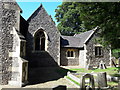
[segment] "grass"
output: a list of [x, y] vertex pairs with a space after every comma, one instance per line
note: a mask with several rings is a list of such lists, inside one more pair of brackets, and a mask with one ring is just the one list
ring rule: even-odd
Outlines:
[[[120, 77], [120, 74], [117, 72], [120, 71], [120, 67], [109, 67], [111, 68], [103, 69], [99, 69], [91, 70], [87, 70], [83, 68], [78, 68], [70, 69], [68, 70], [73, 71], [77, 73], [96, 73], [105, 72], [110, 75], [112, 76], [119, 77]], [[111, 82], [109, 81], [107, 82], [109, 86], [118, 86], [118, 82]], [[80, 75], [75, 75], [78, 77], [80, 77]], [[74, 81], [73, 81], [74, 83], [76, 82]], [[95, 76], [94, 78], [96, 78]], [[72, 81], [72, 80], [71, 79], [71, 81]], [[96, 83], [95, 82], [95, 84], [96, 84]], [[77, 85], [78, 85], [78, 84], [77, 83]], [[80, 84], [79, 83], [79, 85], [80, 85]]]
[[110, 86], [118, 86], [118, 83], [116, 82], [108, 82], [106, 83]]
[[[118, 83], [116, 82], [108, 82], [106, 83], [110, 86], [118, 86]], [[66, 76], [66, 78], [67, 78], [73, 82], [78, 85], [79, 85], [81, 84], [77, 82], [70, 78], [71, 77]], [[96, 86], [97, 86], [96, 82], [95, 85]]]
[[103, 69], [99, 69], [91, 70], [87, 70], [83, 68], [70, 69], [68, 70], [75, 71], [78, 73], [94, 73], [105, 72], [110, 75], [117, 74], [120, 69], [120, 67], [116, 68], [117, 67], [110, 67], [112, 68]]
[[[83, 68], [76, 68], [72, 69], [74, 68], [70, 69], [63, 69], [65, 68], [56, 69], [56, 73], [57, 72], [62, 76], [66, 76], [66, 78], [67, 78], [73, 82], [77, 85], [79, 85], [81, 84], [73, 80], [69, 77], [67, 76], [67, 72], [70, 71], [70, 72], [83, 73], [96, 73], [105, 72], [110, 75], [112, 76], [119, 77], [120, 77], [120, 74], [118, 74], [118, 71], [120, 71], [120, 67], [115, 68], [117, 67], [109, 67], [111, 68], [103, 69], [97, 69], [91, 70], [87, 70]], [[119, 84], [116, 82], [108, 82], [110, 81], [107, 82], [109, 86], [116, 86]], [[81, 73], [80, 75], [75, 75], [80, 78], [81, 77]], [[96, 78], [95, 75], [94, 78]], [[96, 84], [96, 83], [95, 82], [95, 84]]]
[[54, 70], [62, 76], [66, 76], [68, 71], [73, 72], [77, 72], [69, 69], [61, 68], [60, 68], [58, 69]]

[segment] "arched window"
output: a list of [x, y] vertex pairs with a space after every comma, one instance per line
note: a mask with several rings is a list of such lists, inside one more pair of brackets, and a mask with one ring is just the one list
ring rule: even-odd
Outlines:
[[38, 51], [45, 51], [45, 35], [43, 31], [38, 31], [35, 35], [35, 50]]
[[67, 55], [68, 59], [70, 57], [75, 57], [75, 54], [74, 50], [70, 49], [68, 50], [67, 51]]

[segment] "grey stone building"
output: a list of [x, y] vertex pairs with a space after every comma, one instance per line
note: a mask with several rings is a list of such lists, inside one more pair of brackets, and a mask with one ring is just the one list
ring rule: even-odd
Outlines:
[[27, 21], [19, 14], [23, 13], [21, 9], [15, 1], [13, 2], [2, 2], [0, 1], [0, 51], [0, 84], [6, 85], [7, 84], [18, 86], [20, 86], [20, 87], [25, 84], [28, 83], [28, 67], [30, 68], [54, 66], [58, 66], [63, 65], [61, 66], [66, 66], [70, 65], [71, 66], [78, 65], [83, 68], [87, 66], [87, 65], [94, 66], [98, 65], [98, 64], [101, 60], [107, 64], [105, 65], [109, 65], [111, 55], [110, 53], [110, 49], [107, 49], [107, 48], [103, 50], [103, 46], [99, 44], [94, 42], [94, 38], [98, 37], [97, 36], [96, 32], [99, 32], [98, 28], [96, 28], [87, 32], [73, 36], [62, 36], [59, 32], [55, 25], [54, 21], [52, 20], [51, 16], [49, 16], [45, 10], [42, 5], [31, 15]]
[[99, 27], [96, 27], [95, 29], [79, 34], [77, 34], [73, 36], [61, 36], [61, 54], [60, 58], [61, 56], [60, 64], [63, 65], [67, 66], [68, 65], [72, 66], [77, 65], [78, 65], [82, 68], [96, 67], [100, 65], [99, 64], [102, 60], [106, 65], [107, 66], [111, 65], [110, 64], [111, 56], [111, 49], [109, 48], [107, 48], [103, 46], [98, 43], [97, 43], [96, 39], [100, 37], [99, 36], [100, 31]]

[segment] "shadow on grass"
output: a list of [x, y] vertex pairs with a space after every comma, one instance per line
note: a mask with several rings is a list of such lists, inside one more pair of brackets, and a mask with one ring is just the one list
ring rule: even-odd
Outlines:
[[28, 78], [29, 82], [28, 85], [33, 85], [43, 83], [50, 81], [58, 80], [58, 79], [62, 78], [67, 75], [68, 70], [69, 71], [72, 72], [76, 72], [71, 70], [70, 70], [62, 68], [63, 67], [56, 66], [54, 67], [45, 67], [33, 68], [29, 68], [29, 74]]
[[74, 73], [78, 72], [76, 71], [75, 71], [67, 69], [60, 67], [62, 68], [56, 69], [56, 72], [62, 76], [62, 77], [66, 76], [68, 71]]

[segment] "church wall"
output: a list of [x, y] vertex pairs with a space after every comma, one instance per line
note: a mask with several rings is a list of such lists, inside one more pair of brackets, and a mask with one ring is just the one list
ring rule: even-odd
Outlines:
[[8, 84], [8, 81], [11, 80], [12, 74], [12, 68], [11, 70], [12, 64], [12, 57], [9, 57], [9, 52], [13, 52], [14, 51], [13, 48], [13, 35], [9, 33], [13, 30], [13, 26], [14, 27], [18, 28], [16, 24], [17, 23], [18, 23], [17, 17], [18, 18], [16, 14], [17, 14], [16, 11], [17, 10], [16, 5], [15, 3], [9, 3], [5, 2], [4, 5], [2, 2], [2, 8], [3, 6], [2, 11], [1, 9], [0, 12], [1, 10], [2, 12], [2, 16], [1, 14], [2, 20], [2, 29], [0, 31], [0, 37], [1, 35], [0, 40], [0, 45], [1, 43], [0, 47], [1, 45], [0, 50], [0, 61], [2, 65], [0, 66], [2, 66], [1, 71], [1, 75], [2, 79], [0, 83], [1, 84]]
[[79, 64], [80, 68], [85, 68], [85, 50], [79, 50]]
[[[2, 82], [2, 59], [1, 55], [2, 57], [2, 51], [1, 53], [2, 49], [1, 45], [2, 47], [2, 43], [1, 38], [3, 37], [0, 37], [0, 85]], [[0, 36], [2, 36], [2, 18], [0, 17]], [[2, 15], [2, 2], [0, 0], [0, 16], [3, 16]]]
[[[47, 39], [46, 44], [47, 42], [46, 49], [46, 53], [47, 51], [52, 59], [53, 57], [53, 59], [55, 62], [56, 63], [59, 65], [60, 59], [60, 34], [57, 29], [55, 25], [55, 24], [51, 18], [47, 13], [41, 5], [37, 11], [35, 11], [35, 12], [30, 18], [29, 20], [28, 18], [29, 25], [27, 35], [27, 56], [31, 58], [28, 59], [34, 61], [35, 61], [34, 58], [35, 57], [30, 57], [31, 55], [35, 54], [34, 51], [35, 53], [34, 38], [35, 32], [36, 32], [40, 29], [42, 29], [45, 33], [47, 37], [46, 37]], [[47, 63], [50, 64], [50, 62], [46, 62], [45, 63], [44, 58], [39, 59], [42, 61], [43, 59], [44, 64], [48, 65], [47, 64]], [[44, 57], [46, 57], [45, 55]]]
[[[65, 48], [61, 48], [60, 53], [60, 58], [61, 56], [60, 61], [60, 65], [63, 66], [78, 66], [79, 64], [79, 50], [77, 49]], [[73, 50], [74, 52], [74, 57], [67, 57], [67, 51], [69, 50]]]
[[[90, 66], [96, 66], [94, 67], [98, 66], [101, 60], [108, 66], [109, 66], [110, 62], [110, 57], [111, 53], [110, 55], [110, 49], [106, 47], [100, 45], [99, 43], [95, 42], [95, 40], [98, 36], [97, 31], [96, 33], [92, 35], [92, 36], [86, 44], [86, 60], [87, 58], [86, 64], [90, 64]], [[101, 46], [102, 48], [102, 55], [100, 56], [96, 56], [95, 53], [95, 47], [97, 46]]]

